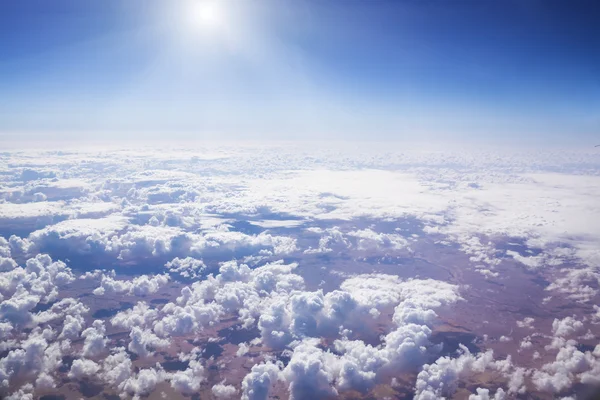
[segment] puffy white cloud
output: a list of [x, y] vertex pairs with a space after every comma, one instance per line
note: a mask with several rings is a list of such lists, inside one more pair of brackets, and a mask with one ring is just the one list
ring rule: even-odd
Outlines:
[[89, 357], [95, 356], [101, 353], [105, 350], [106, 346], [109, 342], [105, 335], [106, 333], [106, 328], [103, 320], [95, 320], [90, 327], [84, 330], [81, 334], [82, 337], [85, 338], [82, 353], [84, 356]]
[[0, 257], [3, 258], [9, 258], [11, 257], [11, 253], [10, 242], [3, 237], [0, 237]]
[[28, 383], [15, 392], [9, 395], [4, 399], [7, 400], [33, 400], [34, 398], [32, 391], [33, 393], [34, 388], [32, 384]]
[[0, 380], [3, 386], [8, 386], [10, 380], [16, 377], [33, 379], [35, 377], [35, 385], [41, 388], [49, 388], [55, 386], [53, 375], [57, 368], [61, 365], [62, 355], [62, 348], [58, 342], [48, 344], [54, 337], [54, 332], [49, 329], [42, 330], [36, 327], [31, 333], [28, 338], [20, 343], [19, 348], [9, 351], [6, 357], [0, 359]]
[[63, 328], [59, 337], [62, 338], [72, 339], [76, 339], [82, 331], [84, 327], [85, 322], [83, 316], [79, 315], [66, 315], [63, 325]]
[[533, 345], [533, 343], [531, 341], [531, 337], [527, 336], [520, 342], [520, 349], [528, 349], [532, 347]]
[[203, 261], [190, 257], [182, 258], [176, 257], [171, 261], [164, 265], [171, 273], [176, 273], [186, 278], [195, 278], [200, 276], [207, 268]]
[[0, 209], [0, 222], [4, 225], [10, 225], [21, 224], [25, 226], [31, 226], [36, 227], [40, 224], [46, 224], [50, 223], [54, 220], [60, 220], [65, 218], [69, 214], [65, 207], [65, 203], [61, 201], [55, 202], [21, 203], [3, 203]]
[[335, 375], [332, 369], [336, 363], [336, 357], [331, 353], [323, 351], [315, 346], [315, 340], [309, 340], [301, 343], [295, 347], [291, 358], [287, 365], [283, 371], [282, 376], [289, 383], [290, 399], [320, 398], [324, 398], [337, 395], [337, 391], [332, 385]]
[[[64, 337], [75, 338], [83, 328], [84, 322], [83, 314], [89, 312], [89, 308], [79, 301], [73, 298], [65, 298], [53, 304], [48, 310], [40, 312], [34, 315], [34, 320], [38, 325], [59, 319], [65, 320], [63, 323], [63, 333], [58, 337]], [[70, 324], [67, 324], [66, 320], [70, 320]], [[68, 319], [69, 315], [72, 319]]]
[[312, 233], [321, 234], [317, 248], [310, 247], [303, 252], [306, 254], [311, 254], [328, 253], [333, 251], [332, 247], [338, 245], [345, 249], [350, 248], [351, 244], [345, 234], [341, 231], [339, 227], [335, 226], [335, 227], [323, 229], [319, 228], [307, 228], [306, 231]]
[[246, 355], [249, 351], [250, 347], [248, 344], [248, 343], [243, 342], [238, 345], [238, 350], [236, 351], [236, 355], [239, 357]]
[[124, 348], [120, 347], [112, 349], [112, 353], [103, 360], [102, 365], [102, 370], [100, 376], [103, 380], [114, 387], [120, 386], [124, 382], [132, 376], [132, 362]]
[[573, 317], [568, 316], [561, 320], [555, 319], [552, 324], [552, 333], [556, 336], [564, 337], [565, 336], [569, 336], [583, 329], [583, 323], [577, 320]]
[[30, 312], [40, 301], [40, 297], [29, 293], [23, 286], [19, 285], [16, 290], [10, 298], [1, 302], [0, 305], [0, 319], [6, 320], [14, 324], [25, 325], [32, 321], [33, 317]]
[[467, 374], [475, 372], [482, 372], [493, 362], [493, 351], [489, 351], [475, 355], [471, 354], [466, 347], [462, 346], [463, 354], [456, 358], [442, 357], [438, 359], [435, 363], [425, 365], [417, 377], [415, 393], [415, 399], [422, 400], [436, 399], [445, 396], [451, 396], [456, 389], [460, 378]]
[[[0, 272], [0, 294], [6, 298], [13, 296], [22, 297], [20, 298], [34, 296], [38, 297], [38, 301], [49, 302], [55, 299], [58, 294], [58, 289], [70, 283], [75, 279], [71, 271], [64, 262], [60, 261], [53, 262], [51, 258], [45, 254], [40, 254], [35, 257], [27, 260], [25, 268], [17, 267], [5, 272]], [[15, 303], [22, 301], [15, 299]]]
[[335, 341], [335, 350], [343, 352], [343, 356], [330, 363], [329, 368], [335, 368], [337, 382], [337, 386], [342, 390], [354, 389], [362, 392], [366, 392], [374, 385], [376, 376], [379, 369], [390, 363], [389, 354], [378, 349], [359, 340], [354, 341], [342, 340]]
[[[294, 292], [287, 296], [281, 296], [269, 303], [269, 308], [262, 312], [258, 323], [263, 343], [276, 348], [281, 348], [291, 343], [293, 347], [290, 361], [278, 378], [286, 381], [294, 398], [329, 396], [337, 394], [339, 390], [357, 390], [365, 392], [372, 388], [378, 373], [385, 367], [406, 371], [421, 364], [430, 351], [434, 351], [440, 346], [433, 346], [429, 340], [432, 331], [429, 325], [436, 321], [437, 315], [434, 310], [460, 300], [456, 286], [431, 280], [413, 280], [403, 281], [392, 275], [363, 275], [346, 280], [339, 290], [331, 292], [324, 296], [322, 292]], [[374, 347], [359, 340], [335, 339], [335, 354], [317, 347], [319, 337], [337, 336], [340, 326], [350, 326], [359, 320], [364, 326], [365, 318], [376, 318], [385, 307], [395, 307], [393, 322], [397, 327], [389, 326], [390, 332], [382, 337], [383, 345]], [[294, 345], [293, 340], [304, 339], [298, 344]]]
[[168, 303], [161, 310], [161, 318], [152, 325], [155, 333], [161, 337], [186, 334], [205, 327], [215, 325], [224, 313], [237, 313], [246, 328], [252, 326], [258, 318], [268, 318], [268, 312], [279, 300], [284, 301], [284, 308], [288, 306], [285, 300], [292, 291], [303, 288], [304, 284], [301, 277], [292, 273], [297, 264], [269, 263], [252, 270], [246, 265], [233, 262], [226, 262], [221, 265], [218, 275], [184, 288], [176, 303]]
[[135, 326], [143, 328], [152, 324], [158, 317], [158, 311], [149, 307], [147, 303], [143, 302], [137, 302], [133, 308], [118, 313], [110, 320], [112, 325], [116, 327], [125, 328], [130, 330]]
[[[173, 226], [159, 225], [141, 225], [131, 224], [127, 218], [128, 209], [121, 214], [110, 215], [103, 218], [69, 219], [33, 232], [29, 238], [34, 247], [43, 251], [50, 251], [54, 249], [66, 249], [77, 254], [109, 255], [119, 260], [128, 261], [149, 257], [171, 256], [185, 260], [189, 257], [207, 257], [228, 259], [237, 254], [250, 254], [262, 252], [269, 255], [286, 255], [297, 251], [295, 238], [271, 235], [267, 231], [256, 235], [250, 235], [235, 231], [230, 231], [225, 224], [213, 229], [205, 230], [201, 233], [188, 232], [176, 221]], [[180, 264], [174, 268], [182, 268]]]
[[133, 374], [125, 380], [119, 385], [119, 389], [136, 396], [147, 395], [156, 387], [156, 385], [166, 380], [167, 374], [165, 371], [159, 368], [146, 368], [138, 370], [140, 371]]
[[12, 258], [8, 257], [0, 257], [0, 272], [5, 272], [10, 271], [15, 269], [18, 265]]
[[503, 400], [506, 398], [506, 394], [502, 388], [498, 389], [493, 396], [490, 396], [490, 392], [489, 389], [483, 388], [477, 388], [476, 390], [477, 394], [472, 394], [469, 396], [469, 400]]
[[505, 253], [510, 256], [516, 260], [530, 269], [534, 270], [539, 268], [543, 266], [545, 261], [544, 255], [530, 256], [522, 256], [517, 252], [509, 250]]
[[598, 292], [596, 288], [600, 283], [600, 275], [594, 266], [587, 268], [575, 268], [571, 267], [567, 269], [561, 269], [561, 273], [565, 275], [556, 278], [545, 290], [556, 292], [565, 296], [569, 299], [581, 302], [586, 302], [591, 301]]
[[30, 253], [33, 245], [28, 239], [24, 239], [19, 237], [15, 235], [11, 235], [9, 239], [10, 250], [12, 254], [16, 254], [25, 255]]
[[168, 275], [157, 275], [150, 277], [143, 275], [136, 277], [129, 281], [117, 280], [109, 276], [103, 274], [101, 281], [100, 286], [94, 290], [94, 295], [120, 294], [125, 293], [137, 296], [144, 296], [155, 293], [163, 286], [167, 284], [169, 280]]
[[543, 365], [541, 369], [533, 372], [532, 376], [532, 380], [537, 389], [546, 391], [552, 393], [558, 393], [568, 388], [579, 379], [582, 383], [595, 384], [600, 383], [600, 379], [598, 379], [598, 372], [600, 372], [600, 347], [597, 346], [593, 352], [588, 351], [584, 352], [577, 349], [574, 343], [569, 342], [557, 352], [555, 361]]
[[579, 376], [582, 383], [592, 385], [596, 385], [600, 384], [600, 345], [596, 345], [596, 346], [593, 352], [590, 354], [595, 357], [595, 361], [591, 361], [591, 368], [587, 371], [584, 372]]
[[169, 375], [170, 385], [176, 390], [183, 393], [193, 393], [198, 391], [201, 385], [205, 380], [205, 370], [199, 360], [190, 360], [189, 363], [188, 368], [182, 371], [177, 371]]
[[128, 346], [128, 350], [139, 355], [140, 356], [145, 357], [153, 353], [152, 349], [161, 347], [165, 347], [169, 345], [169, 340], [160, 338], [155, 335], [148, 329], [144, 330], [134, 325], [130, 333], [131, 340]]
[[[57, 298], [59, 289], [72, 282], [74, 277], [70, 269], [61, 261], [53, 262], [49, 255], [38, 255], [34, 258], [27, 259], [25, 269], [18, 266], [7, 271], [0, 272], [0, 319], [19, 327], [31, 327], [55, 318], [59, 308], [66, 303], [62, 300], [52, 307], [50, 311], [33, 314], [33, 309], [40, 303], [49, 303]], [[68, 328], [74, 318], [81, 322], [81, 317], [73, 315], [66, 322], [66, 331], [76, 327]]]
[[214, 385], [211, 390], [214, 396], [218, 399], [228, 399], [232, 398], [236, 395], [238, 391], [237, 390], [234, 386], [230, 385], [226, 385], [222, 383], [221, 383]]
[[523, 320], [519, 321], [517, 321], [517, 326], [521, 328], [524, 328], [533, 329], [533, 323], [535, 320], [534, 318], [530, 317], [525, 317]]
[[153, 329], [156, 334], [161, 337], [165, 337], [175, 335], [183, 335], [191, 333], [206, 326], [214, 325], [219, 319], [223, 312], [222, 307], [214, 302], [207, 304], [202, 303], [189, 305], [183, 307], [170, 303], [166, 304], [161, 311], [165, 316], [154, 323]]
[[9, 338], [14, 328], [11, 323], [7, 322], [0, 322], [0, 340], [5, 341]]
[[377, 233], [370, 229], [362, 229], [364, 230], [359, 230], [348, 232], [348, 236], [356, 239], [357, 248], [361, 250], [383, 250], [387, 249], [394, 250], [398, 250], [404, 248], [408, 245], [408, 241], [399, 234], [393, 234]]
[[242, 382], [242, 400], [267, 400], [271, 389], [272, 384], [281, 379], [281, 365], [270, 362], [253, 365], [250, 371], [244, 378]]
[[[172, 272], [194, 280], [209, 272], [202, 261], [241, 259], [252, 267], [232, 262], [223, 263], [217, 275], [183, 288], [178, 299], [154, 310], [143, 302], [112, 317], [112, 326], [131, 331], [130, 350], [147, 356], [156, 343], [165, 343], [171, 335], [194, 334], [232, 315], [247, 329], [259, 328], [262, 354], [273, 348], [286, 348], [292, 358], [286, 368], [267, 362], [244, 379], [243, 396], [263, 399], [274, 381], [289, 384], [292, 394], [340, 392], [349, 388], [368, 392], [383, 368], [413, 369], [439, 348], [429, 342], [444, 308], [460, 300], [457, 287], [430, 279], [403, 280], [389, 275], [362, 275], [345, 280], [338, 290], [315, 291], [312, 280], [304, 281], [291, 264], [269, 262], [276, 256], [327, 253], [332, 257], [343, 251], [388, 253], [406, 248], [413, 239], [360, 222], [349, 228], [349, 221], [359, 217], [416, 219], [416, 225], [425, 224], [425, 233], [457, 246], [468, 255], [473, 268], [490, 280], [504, 280], [503, 271], [517, 262], [550, 280], [550, 294], [586, 303], [597, 295], [600, 230], [588, 222], [598, 215], [597, 200], [600, 190], [597, 156], [580, 152], [505, 154], [500, 150], [477, 152], [374, 151], [367, 149], [343, 155], [321, 148], [303, 152], [288, 148], [221, 148], [197, 150], [139, 150], [104, 153], [32, 152], [8, 154], [11, 167], [2, 166], [0, 221], [21, 227], [27, 238], [0, 239], [0, 335], [13, 361], [29, 351], [33, 359], [46, 359], [21, 341], [23, 327], [51, 324], [56, 333], [39, 335], [50, 349], [47, 362], [34, 363], [39, 388], [54, 386], [52, 371], [56, 340], [76, 339], [85, 327], [85, 305], [63, 300], [33, 315], [33, 309], [61, 298], [60, 288], [73, 282], [72, 272], [62, 263], [40, 255], [24, 264], [24, 257], [45, 248], [53, 255], [101, 255], [121, 266], [147, 258], [156, 258]], [[555, 336], [548, 350], [559, 349], [557, 360], [533, 373], [532, 381], [553, 391], [576, 382], [593, 382], [598, 375], [595, 352], [576, 352], [568, 336], [583, 333], [583, 324], [600, 320], [593, 314], [588, 320], [556, 319], [551, 331]], [[199, 387], [200, 364], [190, 364], [189, 372], [166, 373], [159, 368], [146, 368], [136, 373], [124, 349], [113, 350], [106, 360], [98, 360], [98, 376], [121, 391], [140, 396], [165, 379], [183, 392]], [[142, 295], [157, 293], [168, 283], [166, 275], [146, 276], [127, 281], [105, 274], [96, 293]], [[516, 366], [503, 368], [493, 365], [508, 381], [507, 391], [512, 394], [522, 391], [529, 372]], [[84, 331], [84, 350], [106, 347], [104, 326], [93, 326]], [[235, 222], [251, 216], [258, 233], [236, 233]], [[291, 229], [314, 223], [322, 228], [299, 228], [310, 237], [312, 248]], [[502, 396], [500, 388], [493, 394], [481, 388], [473, 399]], [[534, 320], [517, 321], [520, 329], [532, 329]], [[324, 350], [314, 339], [333, 345], [333, 351]], [[515, 238], [508, 251], [497, 244]], [[456, 371], [480, 371], [476, 368], [454, 366]], [[341, 228], [326, 226], [333, 218]], [[543, 320], [535, 321], [538, 328], [546, 326]], [[524, 349], [533, 341], [523, 339]]]
[[100, 366], [95, 362], [91, 360], [85, 359], [77, 359], [73, 361], [73, 362], [70, 370], [68, 374], [69, 378], [74, 379], [80, 379], [80, 378], [93, 376], [100, 370]]
[[36, 248], [46, 251], [57, 248], [66, 248], [77, 254], [87, 254], [99, 251], [103, 246], [103, 240], [126, 228], [128, 222], [127, 219], [117, 215], [101, 218], [68, 219], [34, 232], [28, 237]]
[[522, 367], [517, 367], [512, 371], [510, 372], [510, 376], [508, 384], [508, 394], [516, 393], [523, 394], [526, 390], [525, 379], [530, 373], [530, 371]]

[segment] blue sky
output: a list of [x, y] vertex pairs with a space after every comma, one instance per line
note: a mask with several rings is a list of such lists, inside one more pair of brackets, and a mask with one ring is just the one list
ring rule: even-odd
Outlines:
[[199, 10], [195, 0], [141, 1], [22, 0], [0, 2], [0, 134], [5, 138], [115, 138], [119, 137], [269, 139], [367, 139], [371, 140], [438, 139], [481, 141], [512, 139], [598, 141], [600, 133], [600, 8], [593, 1], [387, 0], [216, 0], [216, 21], [190, 17]]

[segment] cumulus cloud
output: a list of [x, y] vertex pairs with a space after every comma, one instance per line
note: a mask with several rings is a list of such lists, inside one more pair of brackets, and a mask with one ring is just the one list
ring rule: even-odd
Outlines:
[[52, 321], [61, 320], [63, 321], [63, 328], [58, 338], [76, 339], [84, 327], [85, 323], [84, 316], [89, 311], [88, 307], [79, 301], [73, 298], [64, 298], [59, 301], [51, 305], [51, 307], [45, 311], [40, 312], [34, 315], [33, 319], [35, 324], [41, 324], [48, 323]]
[[137, 302], [133, 308], [118, 313], [110, 320], [112, 325], [116, 327], [125, 328], [130, 330], [134, 327], [139, 327], [144, 328], [152, 324], [158, 317], [158, 311], [149, 307], [146, 302]]
[[49, 329], [42, 330], [36, 327], [25, 340], [20, 343], [19, 348], [9, 351], [6, 357], [0, 359], [0, 380], [3, 386], [8, 386], [11, 379], [20, 378], [28, 378], [35, 382], [35, 387], [46, 388], [50, 388], [55, 387], [54, 374], [56, 370], [61, 365], [63, 352], [59, 342], [50, 343], [55, 337], [55, 333]]
[[554, 361], [543, 365], [541, 369], [533, 372], [532, 376], [532, 380], [537, 389], [553, 393], [559, 393], [568, 388], [579, 379], [582, 383], [591, 384], [596, 384], [600, 383], [598, 372], [600, 372], [600, 347], [598, 346], [592, 351], [583, 352], [577, 349], [574, 342], [571, 341], [559, 350]]
[[53, 261], [48, 255], [40, 254], [26, 261], [26, 267], [16, 267], [6, 271], [0, 272], [0, 319], [4, 319], [14, 324], [23, 325], [31, 324], [34, 320], [34, 316], [31, 311], [40, 303], [48, 303], [53, 301], [57, 298], [59, 289], [72, 282], [75, 278], [70, 269], [61, 261]]
[[557, 336], [563, 337], [572, 335], [577, 332], [583, 329], [583, 323], [577, 320], [573, 317], [567, 317], [561, 320], [555, 319], [552, 324], [552, 333]]
[[207, 268], [203, 261], [190, 257], [182, 258], [176, 257], [171, 261], [164, 265], [171, 273], [176, 273], [180, 275], [185, 278], [196, 278], [200, 276]]
[[145, 357], [153, 353], [152, 349], [161, 347], [165, 347], [169, 345], [169, 340], [159, 338], [149, 330], [143, 330], [135, 325], [130, 332], [130, 338], [131, 340], [128, 346], [128, 350], [140, 356]]
[[[171, 256], [185, 261], [189, 257], [207, 257], [227, 260], [236, 255], [247, 255], [263, 252], [269, 255], [286, 255], [297, 251], [296, 238], [273, 235], [267, 232], [262, 232], [256, 235], [251, 235], [229, 230], [225, 224], [201, 233], [188, 232], [176, 222], [173, 226], [161, 225], [131, 225], [126, 217], [127, 210], [123, 210], [125, 215], [111, 215], [101, 218], [69, 219], [33, 232], [28, 239], [35, 248], [45, 251], [64, 249], [76, 254], [110, 256], [121, 261], [129, 261], [152, 257], [162, 257]], [[183, 271], [180, 260], [168, 267]]]
[[370, 229], [362, 229], [364, 230], [359, 230], [348, 232], [348, 236], [356, 239], [356, 245], [358, 249], [363, 250], [386, 250], [384, 249], [398, 250], [407, 246], [408, 242], [405, 238], [398, 234], [392, 234], [378, 233]]
[[[333, 396], [340, 390], [357, 390], [365, 392], [373, 386], [378, 373], [387, 367], [397, 370], [408, 370], [420, 364], [429, 351], [435, 351], [436, 347], [428, 340], [432, 332], [430, 325], [436, 321], [437, 315], [435, 309], [454, 303], [460, 299], [455, 286], [431, 280], [415, 280], [403, 281], [394, 276], [382, 275], [365, 275], [346, 280], [338, 290], [324, 295], [321, 291], [294, 293], [271, 302], [269, 308], [261, 315], [258, 324], [263, 342], [270, 346], [281, 347], [300, 339], [300, 344], [294, 345], [289, 362], [277, 379], [287, 381], [293, 398]], [[385, 307], [395, 307], [389, 334], [383, 335], [381, 347], [368, 345], [361, 340], [338, 339], [334, 341], [336, 354], [318, 347], [319, 337], [338, 336], [340, 326], [351, 326], [355, 322], [376, 318]]]
[[190, 360], [188, 366], [185, 370], [172, 373], [168, 378], [173, 389], [183, 393], [193, 393], [198, 391], [201, 385], [205, 380], [205, 370], [199, 360]]
[[103, 274], [101, 280], [100, 286], [93, 291], [95, 295], [121, 294], [125, 293], [131, 295], [140, 296], [144, 296], [155, 293], [163, 286], [167, 284], [169, 280], [168, 275], [157, 275], [150, 277], [146, 275], [139, 276], [127, 281], [123, 280], [117, 280], [110, 276]]
[[228, 399], [232, 398], [236, 395], [238, 391], [237, 390], [234, 386], [221, 383], [214, 385], [211, 390], [214, 396], [218, 399]]
[[462, 346], [462, 353], [458, 358], [441, 357], [435, 363], [425, 365], [422, 370], [418, 375], [415, 387], [415, 399], [420, 400], [436, 399], [447, 396], [451, 396], [454, 392], [460, 379], [466, 375], [476, 372], [482, 372], [493, 362], [493, 351], [489, 351], [475, 355], [471, 354], [467, 348]]
[[72, 362], [71, 368], [68, 374], [69, 378], [74, 379], [78, 379], [86, 377], [94, 376], [100, 369], [100, 365], [95, 362], [91, 360], [85, 359], [77, 359]]
[[167, 374], [165, 371], [157, 367], [158, 368], [148, 368], [140, 369], [138, 373], [134, 373], [125, 380], [119, 385], [119, 389], [136, 396], [148, 395], [156, 386], [158, 384], [166, 380]]
[[281, 379], [281, 365], [269, 362], [267, 363], [257, 364], [252, 367], [250, 372], [244, 378], [242, 382], [242, 400], [264, 400], [268, 399], [272, 384]]
[[531, 329], [535, 328], [533, 326], [535, 319], [531, 317], [525, 317], [523, 320], [519, 321], [517, 321], [517, 326], [521, 328], [526, 328]]
[[104, 359], [102, 363], [102, 368], [100, 376], [105, 382], [115, 387], [120, 387], [123, 382], [124, 382], [132, 376], [132, 364], [131, 360], [123, 347], [111, 349], [111, 354]]
[[502, 388], [500, 388], [496, 391], [494, 395], [490, 395], [490, 390], [485, 388], [477, 388], [476, 390], [477, 394], [472, 394], [469, 396], [469, 400], [503, 400], [506, 398], [506, 394]]
[[89, 357], [95, 356], [103, 352], [108, 344], [108, 340], [105, 336], [106, 332], [106, 328], [103, 320], [95, 320], [90, 327], [84, 330], [81, 334], [82, 337], [85, 338], [82, 353], [84, 356]]
[[[36, 389], [54, 387], [61, 356], [81, 347], [86, 358], [74, 359], [69, 375], [72, 379], [93, 375], [119, 392], [141, 397], [165, 381], [182, 394], [196, 392], [206, 380], [208, 367], [192, 356], [185, 371], [168, 372], [147, 363], [134, 366], [125, 348], [110, 349], [104, 320], [86, 326], [89, 299], [76, 297], [94, 280], [77, 280], [67, 264], [81, 256], [99, 256], [119, 271], [141, 260], [156, 260], [170, 273], [194, 281], [166, 304], [141, 302], [112, 316], [110, 329], [129, 331], [129, 341], [119, 342], [142, 359], [181, 335], [192, 335], [217, 326], [225, 319], [260, 336], [251, 342], [257, 363], [238, 386], [210, 383], [215, 397], [266, 398], [273, 384], [286, 385], [293, 398], [334, 395], [350, 389], [367, 393], [386, 372], [416, 371], [441, 348], [430, 341], [448, 307], [460, 301], [458, 286], [432, 279], [403, 279], [387, 274], [350, 275], [369, 271], [348, 269], [335, 277], [347, 277], [338, 288], [325, 280], [317, 287], [301, 256], [325, 262], [345, 253], [382, 255], [409, 251], [421, 228], [439, 244], [464, 252], [471, 263], [463, 268], [475, 270], [489, 280], [509, 284], [503, 272], [517, 264], [551, 283], [545, 288], [551, 295], [583, 303], [595, 302], [599, 285], [600, 230], [588, 222], [598, 215], [599, 180], [594, 176], [598, 158], [584, 153], [530, 154], [473, 153], [368, 151], [342, 155], [319, 148], [317, 157], [285, 148], [216, 149], [212, 155], [185, 150], [156, 152], [140, 149], [104, 154], [73, 152], [9, 153], [0, 180], [0, 222], [20, 230], [8, 240], [0, 238], [0, 336], [5, 357], [0, 360], [0, 376], [15, 397], [30, 398]], [[542, 365], [538, 356], [527, 369], [510, 364], [513, 360], [491, 361], [489, 351], [442, 358], [422, 370], [416, 383], [418, 397], [449, 395], [461, 378], [491, 367], [502, 375], [504, 387], [477, 388], [470, 399], [498, 399], [524, 392], [526, 384], [558, 394], [575, 384], [597, 382], [599, 350], [585, 351], [572, 339], [591, 340], [593, 334], [581, 336], [600, 316], [579, 314], [553, 321], [549, 351], [558, 351], [555, 361]], [[146, 275], [124, 280], [122, 275], [91, 273], [84, 276], [102, 281], [93, 293], [108, 296], [150, 296], [175, 286], [166, 275]], [[541, 337], [521, 335], [547, 326], [543, 316], [517, 321], [514, 345], [528, 350], [539, 344]], [[273, 351], [283, 350], [290, 361], [285, 365], [268, 360]], [[396, 228], [399, 217], [411, 220], [415, 233]], [[246, 355], [250, 345], [241, 344], [238, 353]], [[16, 388], [22, 377], [33, 385]]]

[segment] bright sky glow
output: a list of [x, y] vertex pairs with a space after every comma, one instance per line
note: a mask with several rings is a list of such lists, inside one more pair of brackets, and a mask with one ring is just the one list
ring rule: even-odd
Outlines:
[[600, 84], [598, 80], [600, 35], [593, 1], [514, 2], [381, 0], [377, 1], [211, 0], [147, 1], [143, 0], [90, 2], [28, 0], [23, 2], [0, 1], [0, 137], [63, 137], [153, 137], [261, 139], [400, 140], [470, 140], [486, 142], [509, 139], [543, 142], [569, 140], [576, 135], [582, 143], [596, 143], [600, 125]]
[[198, 29], [216, 30], [223, 26], [226, 23], [225, 18], [226, 17], [223, 8], [223, 3], [215, 0], [198, 0], [190, 3], [189, 16], [192, 24]]

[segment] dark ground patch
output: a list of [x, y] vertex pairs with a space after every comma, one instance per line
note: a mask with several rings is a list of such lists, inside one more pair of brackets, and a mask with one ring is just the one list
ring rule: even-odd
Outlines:
[[131, 308], [135, 305], [133, 303], [125, 302], [121, 302], [119, 303], [119, 307], [108, 308], [102, 309], [97, 310], [92, 316], [94, 318], [98, 319], [102, 319], [109, 318], [117, 314], [118, 312], [126, 310]]

